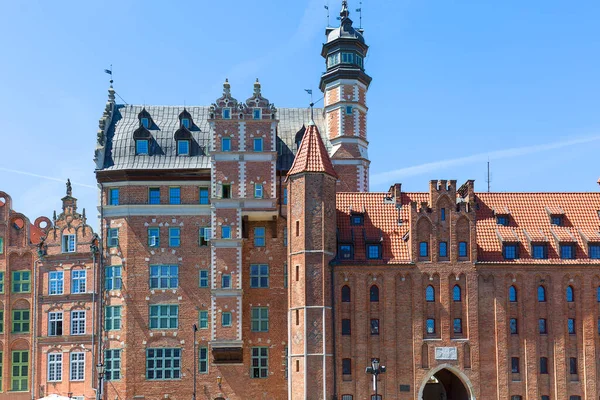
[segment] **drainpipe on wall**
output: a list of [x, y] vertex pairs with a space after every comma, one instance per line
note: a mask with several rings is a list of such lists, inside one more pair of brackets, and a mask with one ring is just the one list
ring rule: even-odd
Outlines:
[[34, 263], [32, 274], [33, 296], [32, 326], [32, 347], [30, 360], [31, 366], [31, 399], [35, 400], [36, 385], [35, 378], [35, 358], [37, 343], [37, 313], [38, 304], [37, 293], [37, 277], [40, 261], [41, 263], [41, 258], [38, 258]]

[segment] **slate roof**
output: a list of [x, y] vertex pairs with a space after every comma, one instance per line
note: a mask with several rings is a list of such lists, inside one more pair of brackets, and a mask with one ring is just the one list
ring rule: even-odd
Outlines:
[[[112, 121], [108, 129], [105, 155], [102, 169], [106, 171], [119, 170], [164, 169], [210, 169], [210, 128], [207, 120], [209, 116], [209, 106], [185, 106], [192, 117], [193, 125], [190, 129], [192, 135], [191, 156], [177, 156], [174, 134], [180, 127], [179, 115], [184, 110], [184, 106], [152, 106], [130, 105], [115, 105]], [[283, 108], [278, 110], [277, 117], [279, 121], [277, 134], [278, 170], [287, 171], [291, 166], [297, 150], [295, 140], [298, 133], [310, 120], [310, 108]], [[148, 128], [152, 137], [150, 144], [152, 155], [136, 155], [133, 133], [140, 126], [138, 115], [145, 108], [151, 117], [154, 124]], [[325, 121], [322, 109], [314, 109], [314, 120], [318, 127], [327, 149], [331, 150], [331, 144], [325, 136]]]
[[320, 136], [319, 131], [316, 125], [311, 122], [307, 128], [291, 168], [288, 173], [288, 175], [296, 174], [306, 172], [322, 172], [338, 178], [326, 148]]
[[[478, 257], [479, 263], [526, 264], [562, 264], [567, 265], [590, 264], [600, 264], [600, 259], [590, 259], [588, 252], [588, 243], [600, 243], [600, 193], [477, 193], [475, 197], [477, 205], [476, 210], [476, 221]], [[391, 197], [390, 193], [337, 193], [337, 223], [339, 243], [354, 242], [354, 259], [352, 263], [395, 264], [410, 263], [410, 258], [408, 237], [410, 204], [413, 200], [418, 204], [429, 201], [429, 193], [401, 193], [401, 206], [399, 214], [394, 201], [386, 201], [386, 197]], [[548, 259], [533, 259], [530, 250], [530, 240], [544, 242], [548, 247]], [[365, 249], [365, 242], [382, 243], [382, 260], [366, 260]], [[502, 253], [503, 243], [519, 243], [519, 258], [515, 260], [504, 260]], [[575, 244], [575, 259], [560, 259], [560, 243]], [[508, 226], [497, 225], [494, 211], [510, 209]], [[552, 225], [548, 210], [563, 210], [563, 226]], [[364, 213], [364, 226], [354, 226], [350, 225], [350, 216], [352, 212]]]

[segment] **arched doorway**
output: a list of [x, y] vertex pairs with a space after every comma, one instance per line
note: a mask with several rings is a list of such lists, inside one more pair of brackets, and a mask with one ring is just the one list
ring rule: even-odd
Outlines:
[[459, 370], [455, 367], [450, 365], [443, 365], [437, 367], [428, 374], [422, 384], [419, 393], [418, 400], [476, 400], [472, 393], [472, 385], [466, 376]]

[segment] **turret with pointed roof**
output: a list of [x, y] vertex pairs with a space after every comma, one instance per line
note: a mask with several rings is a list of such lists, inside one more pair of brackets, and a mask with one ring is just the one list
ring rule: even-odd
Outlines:
[[307, 172], [322, 172], [330, 175], [337, 179], [337, 175], [325, 146], [315, 123], [311, 121], [307, 128], [292, 166], [288, 173], [288, 177], [297, 174]]

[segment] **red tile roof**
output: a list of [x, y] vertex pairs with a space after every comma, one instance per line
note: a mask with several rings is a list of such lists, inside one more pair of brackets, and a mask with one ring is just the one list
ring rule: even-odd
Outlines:
[[32, 224], [30, 226], [30, 242], [33, 244], [39, 244], [41, 240], [41, 238], [45, 236], [45, 232], [43, 230]]
[[[520, 264], [518, 263], [551, 264], [600, 264], [600, 260], [589, 258], [587, 242], [600, 243], [600, 193], [478, 193], [475, 198], [476, 202], [478, 262]], [[373, 260], [372, 263], [410, 263], [408, 234], [409, 226], [410, 203], [414, 201], [418, 204], [429, 201], [429, 193], [401, 193], [401, 209], [397, 209], [395, 201], [390, 201], [391, 193], [337, 193], [337, 221], [339, 242], [354, 240], [354, 259], [352, 263], [366, 263], [365, 243], [382, 243], [383, 260]], [[504, 260], [502, 253], [502, 242], [519, 242], [519, 260]], [[548, 247], [548, 259], [533, 259], [530, 252], [530, 241], [543, 241]], [[559, 243], [576, 243], [576, 258], [571, 260], [560, 259]], [[510, 210], [509, 226], [498, 225], [493, 211]], [[553, 226], [547, 209], [554, 210], [560, 209], [563, 213], [563, 226]], [[364, 213], [364, 226], [352, 226], [350, 220], [351, 213]]]
[[326, 148], [320, 135], [316, 125], [312, 123], [307, 128], [291, 168], [288, 173], [288, 176], [305, 172], [322, 172], [337, 178], [337, 176]]

